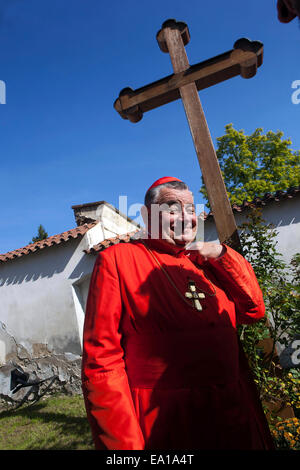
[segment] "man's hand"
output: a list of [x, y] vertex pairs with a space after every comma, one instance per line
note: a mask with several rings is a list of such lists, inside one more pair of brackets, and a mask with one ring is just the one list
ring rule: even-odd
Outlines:
[[186, 246], [187, 255], [188, 254], [194, 254], [200, 255], [203, 257], [204, 261], [208, 259], [216, 259], [220, 257], [226, 252], [226, 248], [222, 245], [217, 243], [205, 242], [195, 242]]

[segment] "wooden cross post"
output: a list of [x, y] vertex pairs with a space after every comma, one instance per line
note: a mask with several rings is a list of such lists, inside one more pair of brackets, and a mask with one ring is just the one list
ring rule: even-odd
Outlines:
[[136, 90], [128, 88], [123, 89], [114, 104], [115, 108], [124, 119], [128, 119], [132, 122], [138, 122], [142, 117], [144, 112], [180, 98], [182, 99], [206, 189], [208, 194], [208, 198], [215, 222], [220, 242], [225, 243], [239, 251], [241, 250], [237, 228], [216, 154], [197, 90], [203, 89], [238, 75], [247, 78], [253, 77], [256, 73], [258, 67], [262, 64], [263, 44], [257, 41], [252, 42], [244, 38], [238, 40], [234, 45], [234, 49], [218, 56], [190, 67], [184, 46], [190, 41], [189, 29], [185, 23], [167, 20], [162, 26], [156, 37], [160, 48], [164, 52], [169, 52], [174, 71], [174, 74]]

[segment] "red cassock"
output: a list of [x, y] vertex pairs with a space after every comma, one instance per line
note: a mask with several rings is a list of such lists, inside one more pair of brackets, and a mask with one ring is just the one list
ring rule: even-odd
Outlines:
[[[247, 362], [239, 344], [236, 328], [236, 324], [251, 324], [264, 316], [265, 310], [262, 294], [251, 266], [241, 255], [225, 245], [226, 253], [216, 260], [203, 261], [201, 256], [161, 245], [160, 240], [139, 240], [107, 248], [98, 255], [91, 280], [84, 327], [82, 370], [82, 386], [86, 408], [96, 448], [113, 450], [240, 449], [274, 449], [273, 442]], [[205, 298], [200, 299], [202, 310], [196, 310], [194, 300], [187, 297], [190, 281], [194, 281], [197, 292], [204, 292]]]

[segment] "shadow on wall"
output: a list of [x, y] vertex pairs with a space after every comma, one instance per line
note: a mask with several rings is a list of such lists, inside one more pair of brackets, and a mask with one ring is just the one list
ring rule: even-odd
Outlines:
[[[67, 265], [74, 254], [79, 242], [78, 240], [70, 240], [67, 244], [63, 244], [45, 248], [43, 250], [23, 256], [20, 259], [10, 260], [0, 265], [0, 287], [5, 285], [18, 284], [25, 282], [35, 281], [40, 278], [49, 278], [64, 271]], [[75, 269], [77, 274], [78, 270], [79, 269]]]
[[81, 258], [73, 270], [68, 276], [69, 279], [80, 279], [80, 283], [81, 282], [85, 279], [85, 275], [90, 277], [96, 260], [96, 256], [91, 254], [86, 255]]

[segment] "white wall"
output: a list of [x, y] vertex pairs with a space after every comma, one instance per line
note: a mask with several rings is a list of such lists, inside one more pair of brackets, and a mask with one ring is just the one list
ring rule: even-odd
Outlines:
[[[18, 344], [22, 345], [32, 356], [36, 355], [45, 345], [49, 351], [57, 354], [62, 352], [81, 353], [79, 325], [74, 304], [73, 284], [92, 270], [95, 259], [84, 254], [83, 250], [87, 244], [81, 237], [79, 240], [75, 239], [59, 245], [50, 247], [14, 260], [8, 261], [0, 266], [1, 306], [0, 319], [5, 328], [6, 334]], [[5, 335], [2, 328], [2, 349], [4, 343], [9, 343], [3, 339]]]
[[[300, 198], [299, 196], [292, 199], [282, 200], [278, 202], [272, 201], [263, 207], [262, 215], [264, 220], [268, 223], [272, 223], [278, 232], [277, 241], [277, 249], [283, 256], [283, 260], [287, 263], [289, 263], [293, 255], [300, 252]], [[204, 237], [205, 241], [217, 241], [218, 239], [216, 228], [212, 217], [209, 217], [204, 224]], [[235, 219], [238, 226], [246, 221], [246, 210], [241, 213], [234, 212]]]

